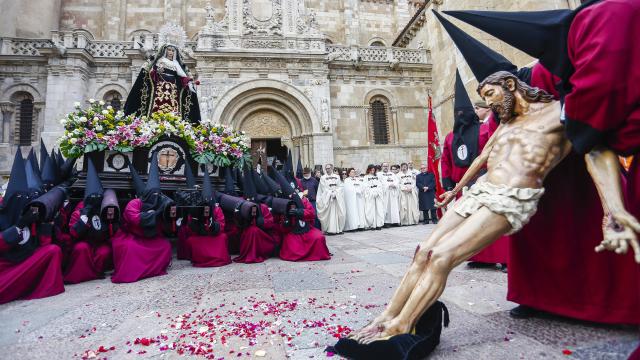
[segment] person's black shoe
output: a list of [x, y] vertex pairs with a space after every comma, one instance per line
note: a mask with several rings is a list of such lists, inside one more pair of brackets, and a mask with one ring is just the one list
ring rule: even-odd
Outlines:
[[467, 267], [476, 269], [477, 268], [494, 268], [495, 266], [495, 264], [491, 263], [487, 263], [474, 261], [470, 261], [467, 263]]
[[429, 224], [429, 222], [430, 221], [426, 220], [424, 221], [423, 222], [424, 226], [425, 225]]
[[438, 224], [438, 220], [432, 220], [433, 225], [434, 224]]
[[507, 273], [508, 271], [507, 264], [501, 264], [501, 270], [503, 273]]
[[523, 305], [518, 305], [518, 306], [512, 309], [511, 309], [509, 313], [511, 317], [518, 319], [527, 319], [532, 317], [536, 315], [538, 312], [537, 310], [527, 306]]

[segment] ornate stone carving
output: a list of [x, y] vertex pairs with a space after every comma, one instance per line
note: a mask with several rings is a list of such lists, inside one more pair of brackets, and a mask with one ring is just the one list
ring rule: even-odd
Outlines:
[[291, 130], [285, 119], [277, 113], [270, 111], [262, 111], [252, 115], [242, 123], [241, 128], [250, 138], [258, 138], [265, 137], [270, 138], [274, 137], [289, 138], [291, 135]]
[[243, 0], [243, 9], [242, 13], [243, 17], [244, 35], [265, 36], [282, 36], [282, 7], [281, 0]]
[[323, 131], [328, 132], [330, 129], [329, 111], [328, 100], [327, 98], [322, 98], [321, 103], [322, 124], [322, 127]]

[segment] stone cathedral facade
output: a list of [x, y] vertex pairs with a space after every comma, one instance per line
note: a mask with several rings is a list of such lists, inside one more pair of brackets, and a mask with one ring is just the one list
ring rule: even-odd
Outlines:
[[343, 167], [352, 166], [363, 170], [369, 163], [414, 161], [425, 162], [427, 155], [427, 95], [432, 84], [430, 52], [420, 46], [404, 48], [390, 46], [419, 9], [421, 1], [397, 0], [40, 0], [11, 3], [1, 15], [0, 34], [0, 173], [8, 172], [13, 154], [19, 145], [25, 150], [38, 145], [41, 137], [50, 148], [62, 131], [59, 119], [73, 108], [74, 101], [86, 104], [91, 97], [121, 107], [141, 67], [158, 46], [167, 41], [178, 43], [189, 67], [200, 83], [197, 89], [203, 118], [232, 126], [249, 134], [255, 156], [282, 157], [289, 148], [308, 167], [329, 162]]

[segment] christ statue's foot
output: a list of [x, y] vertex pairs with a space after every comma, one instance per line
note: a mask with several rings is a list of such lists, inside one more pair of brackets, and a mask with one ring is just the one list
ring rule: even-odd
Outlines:
[[387, 317], [383, 314], [380, 315], [373, 320], [368, 325], [361, 329], [353, 332], [348, 337], [356, 341], [360, 342], [363, 338], [368, 336], [379, 331], [381, 324], [385, 323], [394, 317]]
[[410, 323], [405, 321], [401, 321], [396, 318], [389, 321], [383, 323], [378, 326], [375, 330], [368, 333], [363, 337], [361, 337], [358, 341], [363, 344], [369, 344], [375, 341], [383, 340], [387, 340], [393, 336], [402, 334], [409, 333], [411, 329]]

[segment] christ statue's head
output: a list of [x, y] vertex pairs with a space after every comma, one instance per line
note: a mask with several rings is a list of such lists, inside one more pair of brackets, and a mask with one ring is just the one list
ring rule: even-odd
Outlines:
[[486, 103], [498, 116], [501, 123], [507, 123], [522, 111], [517, 100], [521, 99], [529, 103], [538, 102], [549, 102], [553, 100], [552, 96], [543, 90], [532, 87], [523, 82], [510, 72], [504, 71], [500, 71], [486, 77], [478, 86], [477, 93], [484, 99]]

